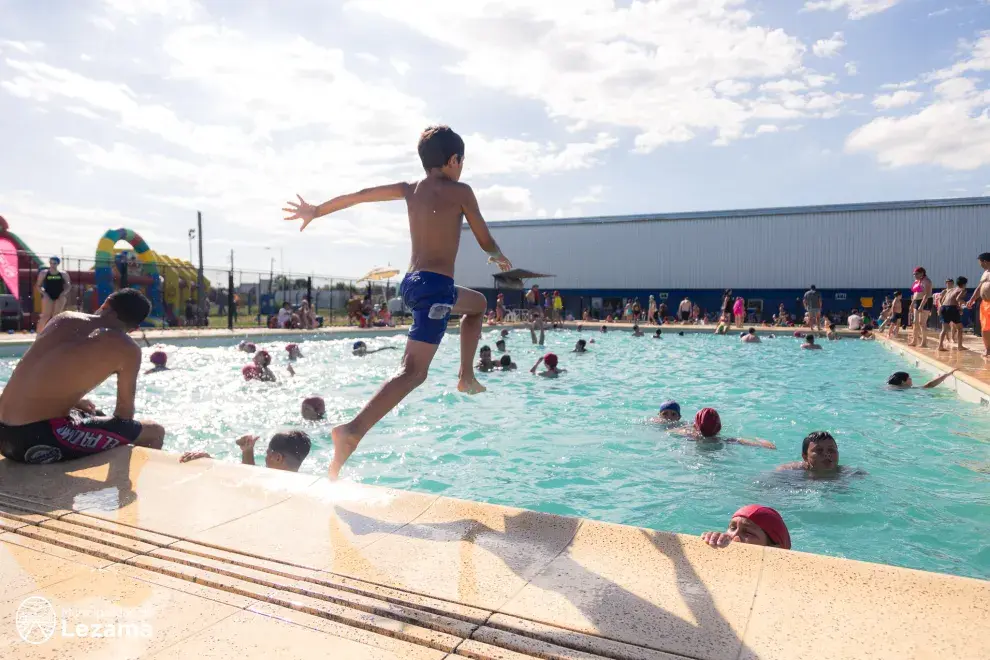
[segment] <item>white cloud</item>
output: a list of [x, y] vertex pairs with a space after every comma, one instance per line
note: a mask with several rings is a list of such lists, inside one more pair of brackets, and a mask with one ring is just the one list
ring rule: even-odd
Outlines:
[[36, 54], [44, 49], [44, 44], [37, 41], [21, 41], [0, 39], [0, 53], [5, 52], [9, 53], [14, 52], [27, 55]]
[[536, 176], [553, 172], [587, 169], [598, 162], [598, 155], [616, 144], [617, 140], [605, 133], [600, 133], [593, 142], [576, 142], [559, 146], [549, 143], [504, 138], [492, 139], [479, 134], [465, 135], [467, 170], [472, 176], [482, 176], [513, 173]]
[[532, 212], [533, 206], [531, 191], [523, 187], [494, 185], [488, 187], [475, 190], [482, 213], [490, 219], [504, 218], [504, 216], [517, 217]]
[[201, 17], [205, 12], [196, 0], [103, 0], [103, 3], [111, 14], [116, 14], [122, 16], [132, 22], [136, 22], [147, 17], [155, 17], [174, 20], [185, 21]]
[[899, 90], [890, 94], [876, 95], [872, 102], [873, 106], [880, 110], [886, 110], [903, 107], [917, 102], [923, 95], [921, 92], [904, 90]]
[[[514, 0], [455, 2], [448, 0], [351, 0], [347, 7], [402, 23], [457, 53], [448, 69], [475, 84], [541, 104], [551, 118], [597, 130], [604, 126], [635, 130], [634, 149], [645, 153], [669, 143], [689, 141], [707, 132], [726, 142], [742, 137], [748, 124], [758, 124], [762, 114], [775, 111], [806, 117], [823, 116], [804, 104], [768, 95], [744, 96], [755, 83], [782, 78], [805, 78], [815, 75], [802, 65], [807, 46], [784, 30], [765, 27], [737, 0], [710, 0], [706, 2], [636, 2], [624, 8], [601, 0], [572, 0], [562, 12], [559, 4]], [[833, 101], [840, 105], [844, 98], [835, 94]]]
[[844, 37], [842, 32], [835, 32], [829, 39], [819, 39], [812, 45], [812, 50], [815, 56], [826, 58], [832, 57], [838, 54], [846, 44]]
[[592, 204], [601, 202], [603, 198], [604, 186], [600, 185], [592, 185], [586, 193], [577, 196], [572, 199], [572, 205]]
[[404, 76], [410, 70], [411, 66], [408, 62], [392, 57], [394, 58], [390, 58], [390, 64], [395, 71], [400, 75]]
[[821, 10], [834, 11], [841, 10], [846, 11], [849, 18], [853, 20], [861, 19], [874, 14], [882, 12], [898, 4], [902, 0], [807, 0], [804, 5], [804, 11], [814, 11]]
[[[990, 164], [990, 90], [985, 83], [974, 77], [965, 77], [964, 74], [990, 70], [990, 31], [985, 31], [977, 42], [969, 45], [969, 54], [953, 65], [929, 75], [926, 79], [936, 83], [932, 89], [934, 100], [915, 114], [896, 118], [880, 117], [855, 130], [846, 140], [846, 152], [872, 152], [882, 165], [897, 167], [929, 163], [956, 170], [972, 170]], [[891, 96], [919, 93], [900, 90]]]
[[918, 84], [916, 80], [911, 80], [906, 82], [896, 83], [887, 83], [880, 85], [880, 89], [885, 90], [889, 90], [908, 89], [914, 87]]
[[851, 61], [845, 63], [844, 66], [846, 73], [850, 76], [854, 76], [858, 74], [858, 66], [856, 62]]
[[775, 125], [767, 124], [762, 124], [756, 128], [756, 133], [759, 134], [770, 133], [774, 133], [779, 131], [779, 127]]

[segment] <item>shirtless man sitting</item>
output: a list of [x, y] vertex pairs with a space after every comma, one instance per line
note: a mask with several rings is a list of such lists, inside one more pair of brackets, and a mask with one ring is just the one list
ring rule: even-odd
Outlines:
[[[134, 289], [124, 289], [111, 295], [94, 315], [70, 312], [60, 314], [51, 320], [19, 362], [0, 396], [0, 453], [8, 459], [29, 464], [44, 464], [84, 457], [128, 444], [161, 449], [166, 431], [159, 424], [134, 421], [136, 385], [142, 358], [140, 347], [126, 334], [138, 327], [150, 312], [150, 303], [144, 295]], [[113, 417], [101, 416], [83, 397], [113, 374], [117, 375], [117, 399]]]

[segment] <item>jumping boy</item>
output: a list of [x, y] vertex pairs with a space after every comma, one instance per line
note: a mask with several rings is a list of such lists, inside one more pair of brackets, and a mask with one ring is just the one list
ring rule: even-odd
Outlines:
[[329, 470], [330, 478], [336, 479], [344, 463], [367, 432], [412, 391], [426, 380], [429, 367], [443, 337], [451, 314], [462, 314], [460, 329], [461, 354], [458, 390], [472, 395], [486, 390], [475, 378], [473, 363], [481, 333], [487, 304], [483, 294], [453, 284], [454, 267], [463, 221], [465, 217], [480, 246], [489, 256], [488, 261], [506, 272], [512, 267], [492, 237], [480, 211], [476, 197], [470, 186], [459, 182], [464, 162], [464, 141], [448, 126], [431, 126], [420, 137], [418, 151], [426, 176], [416, 183], [402, 182], [370, 188], [338, 197], [314, 207], [297, 195], [299, 202], [288, 202], [286, 220], [302, 220], [302, 231], [316, 218], [363, 203], [405, 200], [407, 207], [412, 247], [410, 266], [399, 290], [404, 301], [413, 312], [413, 320], [401, 366], [397, 374], [388, 380], [352, 421], [333, 429], [334, 456]]

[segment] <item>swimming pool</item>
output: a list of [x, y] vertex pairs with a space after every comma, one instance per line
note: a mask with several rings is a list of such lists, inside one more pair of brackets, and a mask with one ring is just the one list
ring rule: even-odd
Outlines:
[[[849, 339], [826, 343], [824, 351], [802, 351], [790, 336], [747, 346], [735, 338], [698, 335], [632, 338], [629, 333], [550, 332], [544, 349], [532, 345], [527, 330], [512, 330], [508, 350], [520, 367], [517, 372], [478, 374], [490, 392], [472, 398], [455, 392], [459, 337], [444, 339], [427, 383], [369, 433], [343, 471], [343, 476], [363, 482], [691, 534], [723, 529], [731, 513], [744, 503], [763, 503], [777, 508], [789, 523], [794, 549], [983, 578], [990, 577], [990, 474], [979, 471], [990, 465], [990, 410], [960, 400], [948, 389], [891, 392], [883, 385], [887, 375], [908, 365], [876, 344]], [[302, 470], [324, 474], [331, 458], [329, 428], [353, 415], [397, 366], [400, 350], [356, 358], [350, 355], [351, 338], [300, 341], [305, 357], [296, 364], [297, 377], [286, 376], [285, 341], [257, 344], [273, 353], [279, 384], [242, 381], [239, 368], [250, 360], [232, 346], [169, 346], [171, 372], [140, 377], [138, 415], [159, 421], [168, 428], [167, 450], [205, 449], [220, 459], [238, 460], [234, 439], [246, 433], [260, 434], [259, 453], [273, 431], [289, 426], [308, 430], [315, 445]], [[681, 439], [646, 421], [667, 398], [677, 398], [687, 420], [703, 405], [720, 410], [724, 434], [773, 440], [779, 451], [731, 445], [712, 449]], [[774, 473], [775, 466], [799, 459], [801, 440], [808, 431], [832, 431], [839, 443], [842, 465], [864, 469], [868, 475], [815, 482], [798, 473]], [[532, 377], [527, 370], [546, 350], [557, 352], [569, 373], [555, 381]], [[298, 410], [302, 397], [320, 393], [327, 400], [328, 422], [302, 423]], [[115, 388], [112, 379], [93, 396], [102, 407], [112, 408]], [[404, 335], [367, 339], [369, 346], [404, 346]], [[578, 336], [596, 340], [586, 355], [569, 354]], [[17, 359], [0, 359], [0, 382], [5, 383]], [[482, 343], [494, 345], [496, 332], [486, 330]]]

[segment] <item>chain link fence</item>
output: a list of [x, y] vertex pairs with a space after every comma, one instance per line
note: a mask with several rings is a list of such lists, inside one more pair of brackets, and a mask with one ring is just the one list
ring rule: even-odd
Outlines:
[[[354, 278], [288, 272], [203, 267], [203, 300], [199, 295], [199, 271], [192, 263], [172, 259], [157, 262], [140, 260], [137, 255], [102, 264], [92, 257], [65, 257], [59, 268], [69, 279], [70, 285], [66, 293], [65, 309], [93, 313], [108, 294], [127, 286], [141, 290], [152, 303], [151, 322], [163, 328], [211, 327], [216, 328], [289, 327], [307, 329], [332, 326], [353, 326], [358, 327], [400, 325], [409, 322], [398, 294], [398, 281], [368, 282]], [[41, 300], [43, 295], [38, 287], [40, 273], [47, 265], [38, 266], [27, 254], [19, 255], [19, 290], [17, 296], [0, 280], [3, 331], [33, 329], [42, 310]]]

